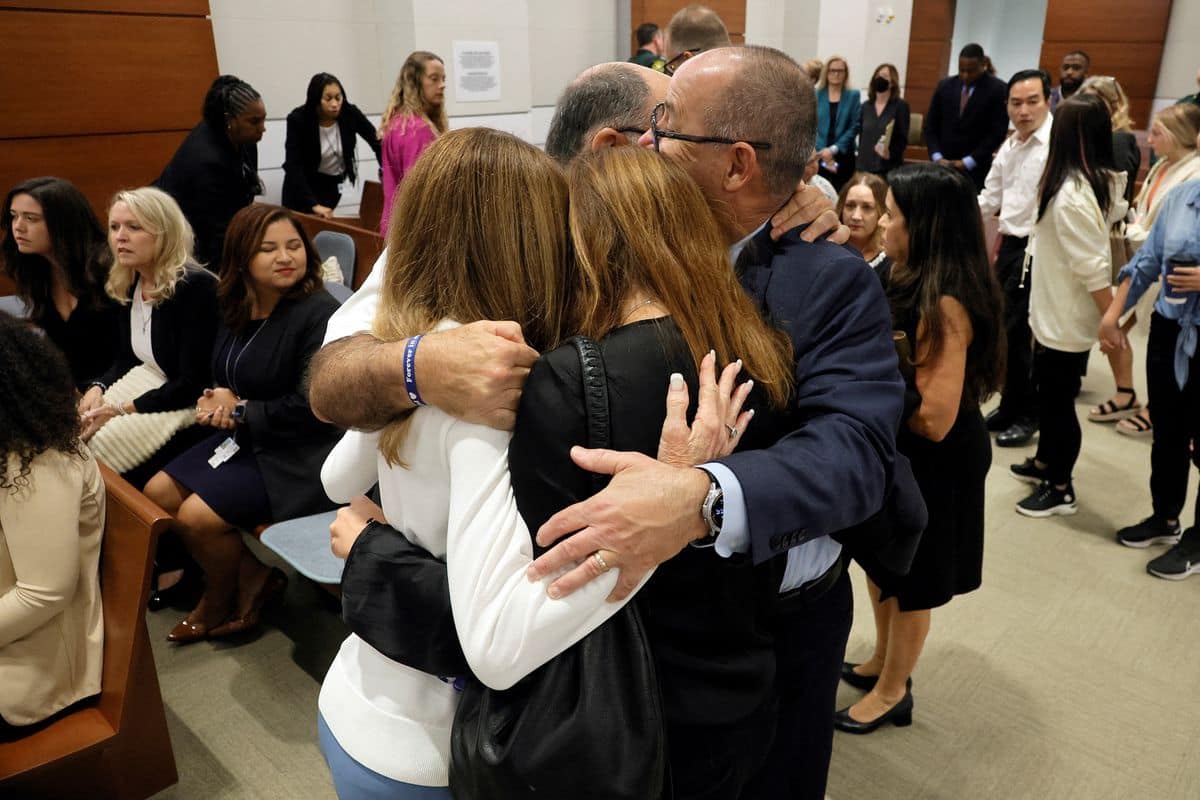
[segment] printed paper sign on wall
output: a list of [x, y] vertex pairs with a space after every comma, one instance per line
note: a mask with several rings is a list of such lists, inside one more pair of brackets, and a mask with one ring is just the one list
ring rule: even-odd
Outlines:
[[457, 41], [453, 41], [453, 60], [455, 79], [455, 98], [457, 102], [478, 102], [497, 101], [501, 100], [499, 43], [495, 41]]

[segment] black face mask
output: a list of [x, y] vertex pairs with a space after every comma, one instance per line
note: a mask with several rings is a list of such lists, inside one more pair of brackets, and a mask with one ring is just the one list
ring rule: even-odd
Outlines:
[[871, 87], [876, 93], [880, 93], [888, 91], [890, 87], [890, 83], [889, 79], [883, 76], [876, 76], [872, 81]]

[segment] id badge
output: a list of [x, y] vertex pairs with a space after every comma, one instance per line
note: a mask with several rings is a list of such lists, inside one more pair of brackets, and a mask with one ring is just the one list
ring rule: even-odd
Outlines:
[[210, 467], [215, 469], [230, 459], [239, 451], [240, 447], [232, 436], [225, 440], [214, 450], [213, 454], [208, 460]]

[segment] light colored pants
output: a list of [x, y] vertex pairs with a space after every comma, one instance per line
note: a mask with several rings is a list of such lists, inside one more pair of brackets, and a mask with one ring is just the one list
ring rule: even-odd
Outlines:
[[430, 787], [410, 784], [394, 780], [371, 770], [353, 759], [338, 743], [322, 716], [318, 713], [317, 723], [320, 748], [330, 770], [336, 792], [340, 800], [453, 800], [448, 787]]

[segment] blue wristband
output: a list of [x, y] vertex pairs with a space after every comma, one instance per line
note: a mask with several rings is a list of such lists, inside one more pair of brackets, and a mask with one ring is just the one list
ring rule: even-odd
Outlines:
[[405, 347], [403, 360], [405, 387], [410, 401], [416, 406], [422, 406], [427, 405], [418, 392], [415, 377], [415, 354], [422, 335], [419, 334], [408, 339]]

